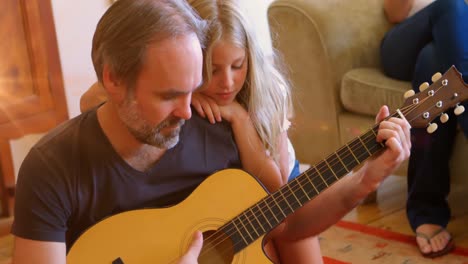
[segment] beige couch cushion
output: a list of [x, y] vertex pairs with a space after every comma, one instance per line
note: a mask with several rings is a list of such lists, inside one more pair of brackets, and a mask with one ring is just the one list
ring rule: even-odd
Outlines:
[[344, 108], [348, 111], [371, 116], [375, 116], [381, 106], [385, 104], [389, 106], [390, 110], [393, 111], [402, 106], [404, 101], [403, 95], [407, 90], [411, 89], [410, 83], [401, 81], [387, 77], [378, 68], [359, 68], [348, 71], [344, 76], [341, 84], [340, 97]]

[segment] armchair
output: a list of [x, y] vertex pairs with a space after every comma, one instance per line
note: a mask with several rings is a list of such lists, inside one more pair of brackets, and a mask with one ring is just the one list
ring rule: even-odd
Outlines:
[[[352, 139], [364, 132], [374, 124], [374, 117], [381, 105], [387, 104], [392, 112], [403, 105], [403, 93], [411, 88], [411, 83], [385, 77], [380, 68], [379, 53], [380, 40], [392, 25], [385, 18], [382, 0], [369, 1], [365, 0], [329, 0], [325, 1], [303, 0], [274, 0], [268, 8], [268, 19], [274, 48], [282, 54], [289, 71], [292, 83], [295, 108], [293, 124], [290, 134], [298, 159], [304, 162], [315, 164]], [[452, 182], [467, 183], [468, 164], [465, 158], [468, 154], [468, 143], [462, 133], [458, 133], [451, 166]], [[395, 174], [405, 176], [407, 168], [406, 164]]]

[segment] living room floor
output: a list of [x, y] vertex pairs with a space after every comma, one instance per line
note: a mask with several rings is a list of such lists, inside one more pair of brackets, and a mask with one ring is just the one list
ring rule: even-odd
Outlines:
[[[360, 205], [344, 217], [344, 220], [355, 222], [396, 232], [409, 235], [414, 235], [410, 227], [406, 215], [405, 208], [407, 188], [406, 177], [396, 176], [390, 176], [381, 185], [377, 193], [377, 202], [373, 203]], [[452, 218], [448, 226], [448, 230], [452, 235], [457, 246], [465, 248], [468, 248], [468, 206], [465, 205], [468, 198], [468, 186], [452, 185], [452, 189], [449, 197], [449, 201], [452, 211]]]

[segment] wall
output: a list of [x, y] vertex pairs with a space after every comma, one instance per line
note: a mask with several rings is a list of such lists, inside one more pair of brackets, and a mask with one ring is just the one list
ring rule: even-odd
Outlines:
[[[79, 98], [96, 79], [91, 60], [91, 44], [96, 24], [111, 2], [111, 0], [81, 0], [77, 1], [65, 0], [51, 0], [53, 9], [58, 44], [64, 82], [64, 85], [68, 108], [70, 118], [74, 117], [80, 113], [79, 108]], [[252, 21], [252, 25], [256, 28], [260, 42], [269, 53], [271, 50], [271, 43], [267, 24], [266, 9], [272, 0], [240, 0], [244, 7], [247, 14]], [[22, 161], [32, 145], [43, 135], [41, 134], [35, 134], [16, 140], [11, 141], [11, 146], [14, 163], [15, 172], [16, 176]]]
[[53, 9], [57, 35], [65, 89], [70, 118], [79, 114], [79, 99], [81, 95], [96, 79], [91, 60], [91, 47], [92, 39], [97, 22], [109, 5], [109, 0], [82, 0], [78, 1], [62, 0], [52, 0]]
[[[60, 58], [69, 116], [71, 118], [79, 114], [79, 99], [81, 95], [96, 79], [91, 60], [91, 46], [92, 38], [96, 24], [109, 5], [109, 0], [82, 0], [78, 1], [64, 0], [51, 0], [53, 11]], [[43, 135], [41, 134], [33, 134], [17, 140], [13, 140], [10, 142], [15, 172], [16, 176], [22, 161], [32, 145]]]

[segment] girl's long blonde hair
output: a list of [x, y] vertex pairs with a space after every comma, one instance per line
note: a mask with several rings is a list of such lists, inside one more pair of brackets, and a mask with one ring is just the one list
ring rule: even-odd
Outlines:
[[267, 150], [277, 163], [279, 159], [279, 138], [284, 129], [284, 123], [291, 105], [290, 85], [279, 66], [279, 61], [274, 52], [269, 60], [256, 37], [255, 33], [239, 4], [236, 0], [189, 0], [190, 5], [197, 11], [201, 18], [208, 22], [208, 26], [206, 38], [206, 48], [204, 52], [204, 77], [207, 82], [211, 81], [212, 65], [212, 49], [215, 43], [220, 40], [225, 40], [245, 49], [248, 57], [248, 71], [246, 80], [243, 87], [237, 97], [238, 102], [246, 108], [259, 136]]

